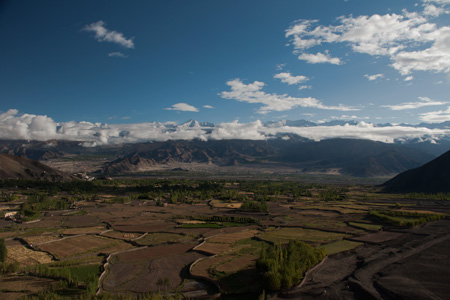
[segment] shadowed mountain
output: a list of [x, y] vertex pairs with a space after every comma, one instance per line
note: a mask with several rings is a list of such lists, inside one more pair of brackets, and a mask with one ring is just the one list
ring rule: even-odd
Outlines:
[[400, 145], [382, 143], [365, 140], [339, 139], [324, 140], [320, 142], [308, 141], [274, 139], [266, 141], [236, 140], [202, 141], [175, 141], [135, 144], [126, 155], [106, 164], [101, 173], [108, 174], [118, 174], [138, 172], [144, 170], [148, 170], [163, 164], [190, 163], [199, 163], [214, 164], [220, 166], [229, 166], [251, 164], [255, 165], [269, 161], [271, 165], [287, 166], [308, 172], [321, 172], [330, 169], [338, 169], [342, 173], [347, 175], [363, 177], [384, 176], [394, 174], [419, 166], [435, 157], [419, 150], [407, 148]]
[[0, 153], [0, 179], [20, 178], [33, 179], [38, 179], [54, 181], [68, 180], [72, 179], [72, 177], [60, 171], [54, 169], [37, 161], [31, 160], [24, 157], [20, 157], [12, 155]]
[[383, 185], [387, 191], [398, 192], [424, 192], [429, 193], [446, 192], [450, 192], [450, 150], [437, 158], [427, 163], [420, 167], [403, 172], [385, 183]]
[[331, 139], [318, 142], [312, 142], [296, 143], [288, 146], [281, 149], [278, 157], [282, 161], [296, 163], [311, 168], [337, 168], [341, 169], [341, 173], [353, 176], [363, 177], [382, 176], [398, 173], [408, 169], [416, 167], [435, 157], [431, 154], [428, 154], [422, 151], [395, 144], [389, 144], [367, 140], [345, 139]]

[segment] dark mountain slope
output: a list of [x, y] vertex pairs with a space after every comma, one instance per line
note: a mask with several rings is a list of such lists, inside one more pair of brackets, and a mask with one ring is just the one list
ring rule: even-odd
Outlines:
[[446, 192], [450, 192], [450, 150], [437, 158], [420, 167], [403, 172], [385, 183], [383, 185], [387, 191], [398, 192], [424, 192], [429, 193]]
[[284, 162], [298, 163], [300, 165], [310, 165], [316, 168], [340, 168], [342, 173], [349, 175], [361, 177], [383, 176], [398, 173], [408, 169], [416, 167], [434, 158], [434, 156], [419, 150], [410, 148], [400, 145], [377, 142], [366, 140], [344, 139], [331, 139], [318, 142], [311, 142], [297, 143], [281, 148], [278, 158]]
[[71, 177], [66, 174], [62, 172], [49, 167], [37, 161], [31, 160], [27, 158], [6, 154], [0, 153], [0, 179], [18, 178], [35, 179], [52, 180], [50, 181], [71, 180]]

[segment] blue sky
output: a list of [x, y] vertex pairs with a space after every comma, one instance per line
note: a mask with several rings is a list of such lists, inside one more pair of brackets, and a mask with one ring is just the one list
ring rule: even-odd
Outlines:
[[368, 123], [430, 123], [450, 120], [450, 0], [406, 0], [386, 1], [336, 0], [302, 1], [293, 0], [273, 1], [261, 0], [131, 1], [2, 1], [0, 5], [0, 114], [12, 109], [16, 118], [24, 114], [46, 117], [57, 123], [68, 121], [116, 124], [131, 124], [147, 122], [181, 122], [191, 119], [216, 123], [268, 121], [305, 119], [320, 123], [337, 119], [364, 121]]

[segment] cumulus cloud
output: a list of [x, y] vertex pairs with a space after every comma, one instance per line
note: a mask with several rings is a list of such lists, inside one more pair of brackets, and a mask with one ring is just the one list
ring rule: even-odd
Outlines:
[[384, 76], [384, 74], [379, 73], [381, 74], [377, 74], [371, 75], [366, 74], [363, 76], [369, 80], [369, 81], [373, 81], [379, 78], [383, 78]]
[[424, 7], [424, 15], [433, 17], [437, 17], [442, 14], [446, 13], [446, 10], [442, 7], [436, 7], [435, 5], [431, 4], [426, 4]]
[[219, 94], [222, 98], [236, 100], [236, 101], [262, 105], [257, 112], [260, 114], [266, 114], [273, 111], [284, 111], [299, 107], [305, 107], [332, 110], [349, 111], [358, 109], [342, 105], [336, 106], [326, 106], [316, 99], [311, 97], [303, 98], [292, 97], [285, 94], [281, 95], [277, 94], [270, 94], [261, 90], [265, 85], [263, 82], [255, 81], [253, 83], [245, 84], [238, 78], [227, 82], [227, 84], [231, 89], [231, 91], [224, 91]]
[[308, 77], [301, 75], [294, 76], [290, 73], [286, 72], [282, 72], [275, 75], [274, 76], [275, 79], [280, 79], [283, 83], [287, 83], [289, 85], [294, 85], [308, 81], [309, 79]]
[[83, 30], [95, 33], [95, 37], [97, 41], [104, 42], [102, 41], [112, 42], [120, 45], [126, 48], [134, 48], [133, 38], [125, 38], [123, 34], [119, 32], [107, 29], [105, 22], [101, 21], [92, 23], [83, 27]]
[[298, 59], [306, 61], [306, 62], [311, 64], [324, 63], [331, 63], [329, 64], [340, 65], [344, 63], [338, 58], [336, 57], [331, 57], [329, 53], [323, 53], [319, 52], [315, 54], [307, 53], [302, 53], [299, 57], [298, 55]]
[[183, 112], [198, 112], [199, 110], [195, 107], [186, 103], [177, 103], [173, 105], [171, 106], [173, 107], [165, 108], [165, 110], [185, 111]]
[[213, 109], [214, 107], [210, 105], [203, 105], [203, 107], [209, 109]]
[[[450, 135], [450, 129], [430, 129], [422, 127], [399, 126], [397, 125], [378, 127], [370, 123], [360, 122], [355, 125], [298, 127], [286, 126], [287, 122], [278, 122], [267, 127], [260, 121], [245, 123], [234, 122], [217, 124], [213, 127], [209, 126], [202, 126], [199, 122], [178, 125], [172, 122], [163, 123], [157, 122], [129, 124], [107, 124], [87, 122], [77, 122], [73, 121], [57, 123], [47, 116], [28, 114], [21, 114], [16, 110], [12, 109], [0, 115], [0, 139], [46, 140], [54, 139], [80, 141], [86, 146], [155, 141], [180, 140], [190, 140], [194, 139], [205, 140], [241, 139], [262, 140], [272, 138], [280, 134], [290, 133], [318, 141], [329, 138], [351, 138], [368, 139], [385, 142], [392, 142], [401, 139], [430, 137], [434, 139]], [[450, 107], [445, 111], [440, 111], [422, 114], [422, 120], [427, 121], [445, 121], [450, 120]]]
[[443, 105], [448, 104], [448, 102], [439, 101], [435, 101], [427, 97], [419, 97], [419, 101], [420, 99], [422, 101], [412, 102], [407, 102], [396, 105], [385, 105], [381, 106], [384, 107], [388, 108], [392, 110], [400, 110], [415, 109], [428, 106], [432, 106]]
[[450, 73], [450, 27], [444, 26], [439, 28], [437, 24], [429, 22], [428, 15], [433, 13], [429, 7], [427, 12], [419, 13], [412, 13], [405, 11], [401, 14], [392, 14], [364, 16], [341, 16], [338, 20], [338, 24], [329, 26], [318, 25], [316, 20], [301, 20], [286, 30], [286, 36], [291, 42], [295, 49], [294, 53], [301, 53], [299, 58], [311, 63], [318, 62], [329, 62], [337, 64], [341, 64], [340, 60], [321, 53], [313, 54], [305, 52], [309, 49], [316, 46], [337, 43], [343, 43], [351, 47], [354, 52], [362, 53], [374, 56], [388, 56], [392, 62], [391, 66], [398, 70], [403, 76], [418, 70]]

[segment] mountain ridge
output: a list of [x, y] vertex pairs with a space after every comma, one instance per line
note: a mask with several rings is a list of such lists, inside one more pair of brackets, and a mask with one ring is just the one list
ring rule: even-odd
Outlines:
[[382, 185], [387, 191], [396, 192], [425, 192], [427, 193], [450, 192], [450, 151], [449, 151], [419, 167], [402, 172]]

